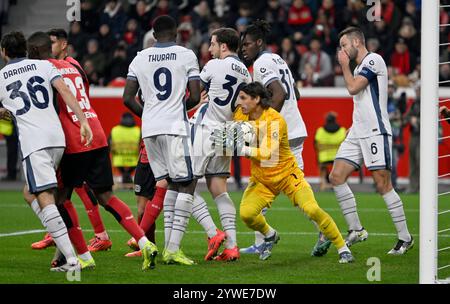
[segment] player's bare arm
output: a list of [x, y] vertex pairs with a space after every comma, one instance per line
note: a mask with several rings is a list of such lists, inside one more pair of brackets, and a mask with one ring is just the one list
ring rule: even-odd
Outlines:
[[191, 109], [195, 107], [199, 104], [200, 100], [200, 80], [198, 79], [190, 79], [188, 83], [189, 97], [186, 101], [186, 107], [187, 109]]
[[123, 95], [123, 101], [125, 106], [129, 109], [136, 115], [139, 117], [142, 117], [143, 110], [143, 106], [138, 102], [136, 100], [136, 95], [139, 89], [139, 84], [137, 81], [133, 80], [127, 79]]
[[274, 81], [269, 84], [267, 88], [271, 92], [272, 96], [272, 106], [276, 111], [280, 112], [284, 104], [284, 102], [286, 97], [286, 93], [280, 81]]
[[88, 122], [76, 98], [72, 93], [63, 80], [60, 78], [53, 81], [52, 85], [56, 89], [63, 99], [64, 101], [75, 114], [78, 119], [80, 123], [80, 133], [82, 142], [85, 142], [85, 146], [89, 146], [93, 139], [93, 134]]
[[368, 85], [368, 81], [367, 78], [357, 75], [359, 76], [354, 77], [350, 69], [350, 65], [349, 64], [350, 60], [348, 56], [343, 49], [338, 52], [338, 60], [340, 65], [341, 65], [344, 78], [347, 89], [351, 95], [355, 95], [359, 93], [361, 91]]

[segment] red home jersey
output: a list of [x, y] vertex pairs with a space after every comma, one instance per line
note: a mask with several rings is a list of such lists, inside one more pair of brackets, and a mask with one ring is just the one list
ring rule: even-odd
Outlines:
[[63, 60], [49, 59], [62, 75], [64, 81], [78, 101], [83, 112], [88, 121], [93, 133], [93, 141], [89, 147], [85, 147], [80, 138], [80, 124], [76, 116], [68, 106], [64, 102], [60, 95], [58, 95], [59, 116], [65, 134], [66, 142], [66, 148], [65, 153], [70, 154], [84, 152], [107, 146], [107, 140], [100, 122], [94, 109], [91, 107], [89, 99], [89, 85], [85, 80], [84, 73], [74, 58], [68, 57], [73, 63]]

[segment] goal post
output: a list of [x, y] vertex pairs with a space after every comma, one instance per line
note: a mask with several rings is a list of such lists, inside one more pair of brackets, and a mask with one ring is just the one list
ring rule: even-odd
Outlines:
[[421, 102], [420, 109], [421, 113], [420, 148], [420, 234], [419, 280], [420, 284], [432, 284], [437, 282], [437, 265], [438, 245], [437, 241], [438, 229], [437, 221], [438, 211], [438, 118], [439, 100], [438, 91], [439, 85], [438, 81], [439, 65], [439, 20], [440, 0], [428, 0], [422, 1], [421, 48]]

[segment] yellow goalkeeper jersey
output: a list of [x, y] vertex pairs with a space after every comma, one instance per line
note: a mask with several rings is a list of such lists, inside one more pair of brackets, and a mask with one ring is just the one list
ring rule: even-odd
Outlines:
[[283, 117], [277, 111], [272, 108], [265, 109], [259, 119], [250, 122], [248, 115], [243, 114], [240, 106], [236, 111], [234, 117], [235, 121], [248, 121], [253, 124], [256, 131], [256, 142], [251, 144], [250, 152], [251, 166], [251, 177], [268, 186], [277, 184], [291, 174], [297, 167], [297, 163], [295, 157], [292, 153], [289, 146], [287, 125]]

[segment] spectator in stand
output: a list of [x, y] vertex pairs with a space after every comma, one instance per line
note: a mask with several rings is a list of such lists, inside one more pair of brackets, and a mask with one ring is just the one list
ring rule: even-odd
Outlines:
[[379, 22], [374, 22], [374, 32], [373, 37], [374, 37], [379, 40], [380, 44], [384, 47], [380, 50], [379, 54], [385, 58], [390, 58], [394, 48], [394, 44], [395, 40], [393, 39], [393, 35], [391, 29], [382, 18]]
[[420, 84], [416, 88], [416, 97], [405, 117], [405, 122], [410, 124], [410, 129], [409, 156], [409, 185], [405, 193], [419, 193], [420, 169]]
[[96, 0], [84, 0], [86, 1], [81, 1], [80, 7], [81, 15], [81, 19], [80, 21], [83, 32], [91, 34], [95, 34], [98, 29], [99, 23], [98, 12], [100, 1]]
[[[131, 18], [136, 19], [139, 24], [140, 28], [143, 32], [145, 32], [149, 31], [152, 27], [151, 21], [150, 8], [144, 0], [139, 0], [138, 2], [137, 0], [135, 7], [133, 7], [134, 9], [130, 11], [129, 16]], [[132, 6], [130, 6], [131, 10]]]
[[376, 38], [370, 38], [368, 39], [367, 40], [367, 50], [371, 53], [379, 53], [380, 47], [380, 43], [378, 39]]
[[130, 62], [136, 55], [138, 51], [142, 50], [143, 40], [143, 36], [142, 32], [139, 27], [138, 22], [134, 19], [130, 19], [127, 23], [125, 33], [124, 31], [123, 39], [126, 43], [127, 44], [128, 56], [130, 58]]
[[292, 40], [288, 37], [286, 37], [282, 39], [280, 51], [279, 52], [280, 57], [282, 57], [288, 65], [293, 74], [294, 81], [297, 82], [300, 78], [298, 73], [300, 60], [300, 56], [297, 51], [294, 47]]
[[196, 5], [190, 15], [191, 15], [192, 23], [194, 29], [202, 34], [208, 32], [208, 26], [210, 19], [211, 14], [210, 9], [208, 3], [209, 2], [205, 0], [201, 0], [198, 5]]
[[279, 42], [280, 38], [285, 36], [288, 31], [286, 27], [286, 21], [287, 13], [283, 6], [281, 5], [279, 0], [268, 0], [268, 6], [265, 13], [265, 20], [270, 23], [271, 27], [271, 32], [267, 38], [268, 45], [275, 42]]
[[87, 60], [83, 62], [83, 68], [86, 74], [90, 85], [103, 85], [103, 82], [100, 78], [99, 74], [95, 70], [93, 62], [91, 60]]
[[403, 132], [403, 121], [402, 117], [406, 109], [406, 95], [403, 94], [400, 98], [395, 98], [394, 96], [396, 89], [394, 82], [390, 79], [388, 86], [388, 99], [387, 108], [392, 131], [392, 160], [391, 179], [392, 185], [396, 191], [398, 190], [397, 177], [398, 176], [397, 171], [398, 163], [400, 156], [404, 153]]
[[73, 57], [78, 60], [82, 59], [85, 53], [85, 49], [87, 37], [87, 35], [81, 31], [81, 27], [79, 22], [74, 21], [70, 25], [70, 30], [68, 34], [68, 44], [72, 45], [76, 51], [78, 57]]
[[389, 26], [390, 28], [394, 30], [398, 29], [401, 25], [402, 19], [402, 14], [401, 12], [393, 0], [382, 0], [381, 15], [381, 19], [385, 21]]
[[109, 25], [105, 23], [100, 26], [99, 31], [96, 37], [96, 38], [98, 42], [100, 51], [107, 55], [114, 49], [117, 43], [117, 41], [112, 35], [110, 31]]
[[420, 54], [420, 37], [415, 27], [414, 26], [413, 22], [409, 17], [405, 17], [402, 22], [402, 24], [398, 32], [398, 37], [403, 38], [406, 44], [411, 55], [412, 56], [417, 57], [418, 54]]
[[415, 56], [411, 55], [405, 42], [403, 38], [398, 38], [398, 39], [395, 45], [395, 50], [391, 57], [390, 65], [396, 69], [397, 74], [408, 75], [415, 67], [416, 61]]
[[298, 32], [302, 32], [303, 35], [307, 35], [312, 27], [314, 19], [312, 13], [310, 9], [304, 2], [304, 0], [293, 0], [291, 7], [289, 9], [287, 21], [288, 25], [290, 29], [291, 33]]
[[112, 59], [108, 63], [105, 73], [105, 84], [107, 85], [113, 80], [117, 78], [124, 78], [125, 80], [128, 71], [129, 63], [130, 63], [127, 57], [127, 49], [125, 43], [119, 43], [119, 45], [115, 48]]
[[179, 20], [179, 14], [177, 8], [171, 5], [170, 1], [166, 0], [157, 0], [157, 4], [156, 5], [150, 12], [151, 16], [151, 20], [153, 20], [160, 16], [165, 15], [169, 15], [177, 21]]
[[310, 43], [310, 50], [303, 55], [301, 61], [300, 69], [297, 73], [301, 74], [305, 66], [308, 62], [312, 66], [313, 70], [313, 86], [333, 86], [334, 81], [334, 77], [332, 67], [331, 59], [328, 54], [321, 50], [321, 46], [320, 42], [317, 38], [313, 38]]
[[245, 32], [250, 22], [250, 19], [247, 17], [240, 17], [240, 18], [236, 20], [235, 28], [236, 28], [239, 34], [241, 34]]
[[127, 17], [122, 8], [122, 3], [118, 0], [107, 0], [103, 12], [100, 17], [100, 24], [108, 24], [110, 28], [112, 34], [114, 38], [119, 39], [122, 35], [124, 30]]
[[[323, 0], [322, 5], [319, 10], [317, 15], [317, 19], [323, 18], [323, 21], [321, 22], [324, 26], [327, 25], [330, 29], [335, 27], [336, 12], [333, 0]], [[322, 16], [324, 17], [319, 17]]]
[[96, 73], [97, 73], [100, 78], [103, 74], [105, 69], [106, 64], [106, 60], [105, 56], [101, 51], [100, 53], [98, 42], [96, 39], [91, 39], [88, 41], [87, 48], [87, 54], [83, 57], [83, 62], [90, 61], [92, 64]]
[[439, 111], [442, 116], [444, 120], [445, 118], [450, 125], [450, 109], [449, 109], [445, 106], [441, 106], [439, 110]]
[[420, 11], [417, 10], [416, 4], [414, 0], [408, 0], [405, 6], [405, 10], [404, 15], [405, 16], [409, 17], [413, 22], [415, 28], [418, 29], [420, 28], [421, 24], [421, 15]]
[[[442, 80], [444, 83], [439, 84], [439, 86], [445, 87], [449, 87], [450, 85], [450, 65], [448, 64], [444, 64], [440, 66], [439, 73], [439, 79], [440, 83]], [[448, 81], [446, 82], [444, 81]]]
[[313, 74], [314, 76], [314, 70], [313, 66], [309, 63], [305, 63], [304, 67], [301, 74], [300, 75], [300, 86], [303, 87], [313, 87], [314, 85]]

